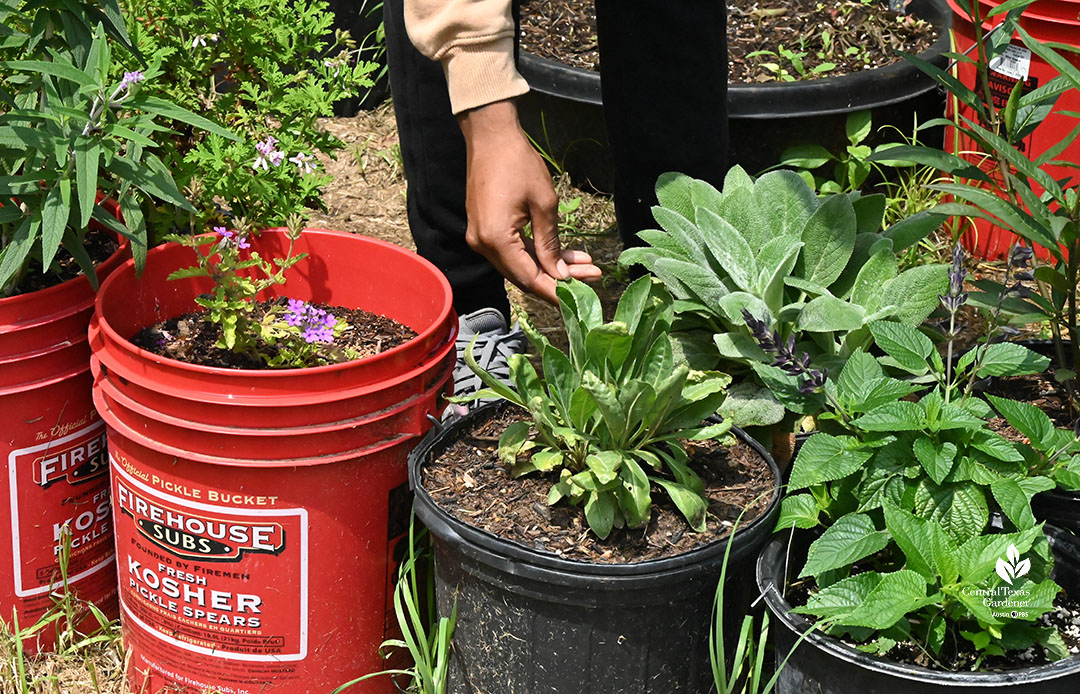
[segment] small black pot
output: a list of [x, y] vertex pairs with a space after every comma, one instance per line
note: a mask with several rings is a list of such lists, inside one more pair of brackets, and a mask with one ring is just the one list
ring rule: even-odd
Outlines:
[[[479, 422], [495, 413], [498, 404], [482, 407], [440, 431], [432, 431], [409, 456], [410, 479], [415, 491], [414, 511], [434, 537], [437, 599], [440, 615], [449, 615], [456, 603], [457, 614], [447, 692], [451, 694], [613, 694], [708, 694], [714, 686], [707, 651], [713, 601], [727, 543], [726, 539], [675, 557], [632, 564], [609, 565], [570, 561], [508, 541], [458, 521], [435, 504], [419, 483], [421, 465], [437, 456]], [[756, 593], [753, 580], [754, 559], [772, 530], [779, 507], [779, 471], [763, 447], [737, 431], [737, 435], [767, 460], [776, 481], [772, 500], [765, 513], [735, 533], [728, 566], [726, 643], [733, 643], [739, 623]]]
[[[790, 657], [780, 674], [776, 694], [848, 694], [855, 692], [862, 694], [983, 694], [1005, 690], [1013, 694], [1076, 694], [1080, 689], [1080, 655], [1051, 664], [1006, 672], [977, 672], [949, 673], [895, 663], [872, 657], [825, 635], [815, 632], [806, 637]], [[799, 636], [810, 627], [810, 622], [799, 615], [790, 612], [791, 606], [780, 593], [787, 580], [785, 565], [790, 560], [795, 566], [805, 557], [808, 534], [797, 535], [788, 560], [788, 533], [780, 533], [767, 544], [757, 561], [757, 582], [772, 617], [777, 664], [781, 663], [795, 645]], [[1055, 556], [1054, 579], [1073, 596], [1080, 594], [1080, 539], [1065, 531], [1047, 525], [1047, 530]]]
[[[917, 113], [920, 123], [944, 115], [945, 97], [930, 78], [902, 59], [891, 65], [841, 76], [806, 81], [757, 84], [732, 83], [728, 85], [729, 160], [753, 174], [778, 163], [782, 152], [792, 145], [816, 143], [835, 153], [848, 144], [844, 125], [848, 113], [871, 109], [875, 129], [889, 123], [908, 133]], [[532, 90], [518, 100], [518, 114], [524, 128], [580, 184], [588, 183], [599, 191], [612, 192], [614, 171], [604, 123], [599, 73], [570, 66], [521, 51], [517, 66]], [[953, 15], [945, 0], [912, 0], [908, 9], [914, 15], [932, 22], [940, 31], [939, 39], [918, 57], [944, 67], [946, 61], [942, 54], [950, 50], [949, 32]], [[941, 146], [941, 129], [919, 134], [924, 145]], [[883, 141], [876, 132], [865, 144], [873, 145]]]

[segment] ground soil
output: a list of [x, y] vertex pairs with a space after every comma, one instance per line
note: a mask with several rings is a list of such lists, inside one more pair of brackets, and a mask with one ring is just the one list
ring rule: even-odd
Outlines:
[[702, 477], [710, 501], [706, 533], [693, 533], [675, 506], [662, 495], [655, 492], [652, 518], [646, 529], [617, 529], [603, 542], [589, 531], [581, 508], [562, 504], [547, 506], [547, 492], [559, 476], [532, 474], [515, 479], [497, 457], [497, 440], [508, 424], [527, 418], [521, 411], [511, 410], [482, 423], [423, 467], [423, 485], [437, 504], [459, 520], [529, 548], [552, 553], [566, 559], [596, 563], [632, 563], [682, 554], [725, 537], [744, 507], [750, 507], [741, 523], [748, 523], [763, 512], [771, 500], [772, 474], [761, 456], [741, 441], [728, 449], [714, 442], [685, 442], [692, 466]]
[[[729, 83], [776, 82], [777, 74], [763, 66], [769, 62], [778, 62], [794, 76], [808, 79], [846, 74], [893, 63], [898, 59], [897, 50], [918, 53], [930, 47], [937, 37], [937, 30], [925, 21], [890, 11], [885, 3], [836, 0], [737, 0], [728, 4]], [[592, 0], [526, 0], [521, 7], [522, 48], [530, 53], [589, 70], [599, 70], [596, 24]], [[802, 59], [806, 72], [823, 63], [834, 63], [836, 67], [821, 74], [801, 76], [788, 60], [777, 61], [774, 56], [750, 56], [757, 51], [777, 51], [780, 47], [805, 55]], [[823, 36], [827, 33], [830, 38], [827, 45]]]
[[[208, 321], [204, 312], [191, 312], [145, 328], [132, 338], [133, 343], [150, 352], [184, 362], [220, 368], [256, 369], [269, 368], [262, 359], [216, 347], [223, 334], [220, 325]], [[348, 326], [342, 335], [320, 351], [327, 363], [373, 356], [404, 343], [417, 336], [414, 331], [392, 319], [361, 310], [316, 303], [316, 307], [327, 311]], [[282, 298], [272, 301], [255, 302], [251, 316], [251, 320], [258, 321], [271, 309], [284, 307], [287, 299]], [[260, 349], [270, 360], [280, 353], [281, 342], [275, 345], [264, 345]]]

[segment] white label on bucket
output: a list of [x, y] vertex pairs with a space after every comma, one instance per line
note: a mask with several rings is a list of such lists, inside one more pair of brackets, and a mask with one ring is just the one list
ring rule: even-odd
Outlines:
[[1005, 48], [1004, 52], [990, 61], [989, 68], [998, 73], [1019, 81], [1026, 80], [1029, 76], [1031, 61], [1031, 51], [1025, 47], [1009, 44]]
[[138, 473], [113, 459], [114, 483], [114, 513], [116, 517], [121, 604], [125, 617], [141, 631], [171, 646], [222, 660], [273, 663], [306, 659], [308, 646], [308, 516], [305, 508], [249, 509], [210, 504], [166, 493], [140, 480]]
[[[73, 584], [100, 571], [112, 568], [112, 534], [106, 459], [105, 422], [98, 420], [73, 432], [67, 426], [57, 431], [60, 436], [36, 445], [12, 451], [7, 460], [15, 595], [21, 598], [40, 596], [50, 606], [49, 593], [63, 580], [59, 570], [58, 549], [62, 529], [65, 525], [70, 529], [72, 549], [68, 565], [68, 583]], [[89, 414], [80, 423], [93, 418]]]

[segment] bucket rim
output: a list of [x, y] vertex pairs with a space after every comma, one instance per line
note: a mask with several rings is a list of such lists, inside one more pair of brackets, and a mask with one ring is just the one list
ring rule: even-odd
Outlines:
[[[137, 359], [147, 360], [169, 369], [205, 376], [212, 376], [229, 379], [250, 378], [257, 380], [280, 379], [314, 374], [325, 375], [378, 364], [392, 360], [416, 343], [435, 338], [453, 314], [452, 291], [448, 280], [436, 266], [422, 256], [391, 243], [363, 235], [343, 231], [314, 228], [304, 228], [303, 234], [351, 239], [362, 245], [372, 245], [410, 258], [432, 275], [443, 289], [444, 300], [435, 319], [412, 339], [383, 352], [360, 359], [313, 367], [274, 369], [233, 369], [188, 363], [155, 354], [135, 345], [112, 327], [103, 309], [104, 298], [125, 273], [134, 272], [134, 259], [127, 260], [102, 282], [94, 302], [96, 322], [106, 341]], [[147, 252], [147, 263], [151, 256], [173, 251], [180, 245], [168, 242]], [[274, 227], [258, 232], [283, 234], [286, 230], [282, 227]]]

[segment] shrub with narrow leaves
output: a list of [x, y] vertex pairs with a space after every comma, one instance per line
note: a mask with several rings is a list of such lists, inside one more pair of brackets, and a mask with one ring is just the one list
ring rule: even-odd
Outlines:
[[[722, 191], [681, 174], [664, 174], [655, 188], [660, 205], [652, 210], [661, 230], [646, 230], [638, 234], [647, 247], [629, 249], [619, 258], [622, 264], [642, 264], [662, 280], [676, 299], [676, 337], [680, 354], [697, 368], [723, 368], [746, 379], [730, 391], [726, 412], [739, 425], [772, 425], [785, 417], [785, 408], [775, 394], [774, 381], [785, 379], [773, 364], [776, 359], [757, 344], [742, 312], [747, 311], [775, 334], [777, 345], [793, 341], [822, 367], [836, 372], [846, 356], [871, 342], [870, 323], [886, 319], [915, 327], [933, 311], [947, 284], [945, 265], [930, 265], [899, 272], [895, 254], [917, 242], [940, 225], [941, 217], [922, 213], [880, 232], [886, 199], [880, 195], [840, 194], [820, 198], [797, 174], [779, 170], [754, 179], [737, 166], [728, 173]], [[798, 414], [816, 414], [812, 401], [804, 407], [787, 407]]]
[[631, 284], [621, 298], [612, 322], [604, 322], [596, 292], [576, 280], [560, 283], [557, 292], [569, 343], [569, 355], [555, 347], [522, 317], [522, 326], [542, 360], [544, 378], [540, 377], [526, 355], [511, 355], [508, 368], [515, 388], [508, 387], [478, 366], [469, 349], [465, 359], [488, 387], [460, 401], [494, 397], [504, 399], [527, 411], [530, 418], [510, 425], [499, 439], [499, 455], [516, 476], [534, 472], [558, 473], [558, 479], [549, 492], [548, 503], [583, 504], [588, 525], [602, 539], [615, 527], [643, 528], [650, 520], [653, 488], [664, 490], [696, 531], [704, 531], [707, 505], [703, 482], [690, 465], [681, 441], [726, 437], [731, 423], [703, 424], [723, 401], [729, 378], [722, 373], [694, 371], [676, 358], [668, 332], [674, 313], [671, 296], [661, 284], [645, 276]]

